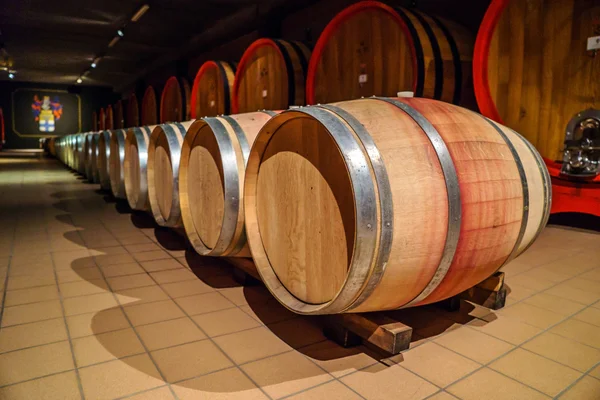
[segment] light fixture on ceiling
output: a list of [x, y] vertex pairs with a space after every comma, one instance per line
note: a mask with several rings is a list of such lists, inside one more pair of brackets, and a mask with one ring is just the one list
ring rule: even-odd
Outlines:
[[108, 46], [110, 48], [112, 48], [120, 39], [120, 37], [119, 36], [115, 36], [111, 41]]
[[8, 77], [10, 79], [14, 79], [15, 76], [13, 72], [9, 72]]
[[141, 6], [131, 18], [132, 23], [133, 22], [137, 22], [148, 10], [150, 8], [148, 4], [145, 4]]
[[91, 68], [96, 68], [97, 66], [98, 65], [94, 62], [91, 63]]
[[124, 37], [124, 27], [117, 30], [117, 32], [118, 36], [123, 37]]
[[100, 56], [97, 57], [92, 61], [91, 66], [92, 68], [96, 68], [102, 57]]
[[80, 76], [76, 81], [77, 84], [81, 84], [83, 80], [82, 79]]

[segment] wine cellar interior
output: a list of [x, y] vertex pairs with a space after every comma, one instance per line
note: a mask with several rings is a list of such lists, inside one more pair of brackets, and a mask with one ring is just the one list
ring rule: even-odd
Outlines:
[[5, 1], [0, 7], [0, 399], [112, 400], [265, 399], [461, 399], [600, 399], [600, 3], [596, 0], [223, 0], [39, 1]]

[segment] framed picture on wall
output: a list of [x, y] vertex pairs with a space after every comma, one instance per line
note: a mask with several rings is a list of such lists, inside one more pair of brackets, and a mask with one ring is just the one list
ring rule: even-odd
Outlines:
[[13, 130], [18, 136], [27, 137], [36, 137], [59, 136], [81, 132], [81, 100], [79, 95], [70, 93], [66, 91], [48, 89], [18, 88], [12, 94], [12, 120]]

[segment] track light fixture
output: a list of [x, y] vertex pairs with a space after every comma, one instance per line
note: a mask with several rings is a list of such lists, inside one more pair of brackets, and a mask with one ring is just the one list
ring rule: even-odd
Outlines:
[[131, 22], [137, 22], [148, 10], [150, 8], [148, 4], [145, 4], [141, 6], [131, 18]]
[[76, 81], [77, 84], [81, 84], [83, 80], [82, 79], [80, 76]]

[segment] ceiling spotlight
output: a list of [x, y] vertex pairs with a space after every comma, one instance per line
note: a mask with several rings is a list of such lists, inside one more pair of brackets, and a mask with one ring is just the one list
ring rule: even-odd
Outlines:
[[147, 11], [150, 8], [148, 4], [145, 4], [141, 6], [131, 18], [132, 23], [133, 22], [137, 22]]
[[13, 79], [15, 77], [14, 73], [10, 72], [8, 75], [9, 79]]
[[119, 36], [115, 36], [111, 41], [108, 46], [110, 48], [112, 48], [120, 39], [120, 37]]
[[94, 62], [91, 63], [91, 68], [96, 68], [97, 64]]
[[124, 35], [124, 29], [122, 28], [118, 30], [117, 33], [120, 37], [123, 37]]
[[80, 76], [76, 81], [77, 84], [81, 84], [82, 83], [82, 79]]

